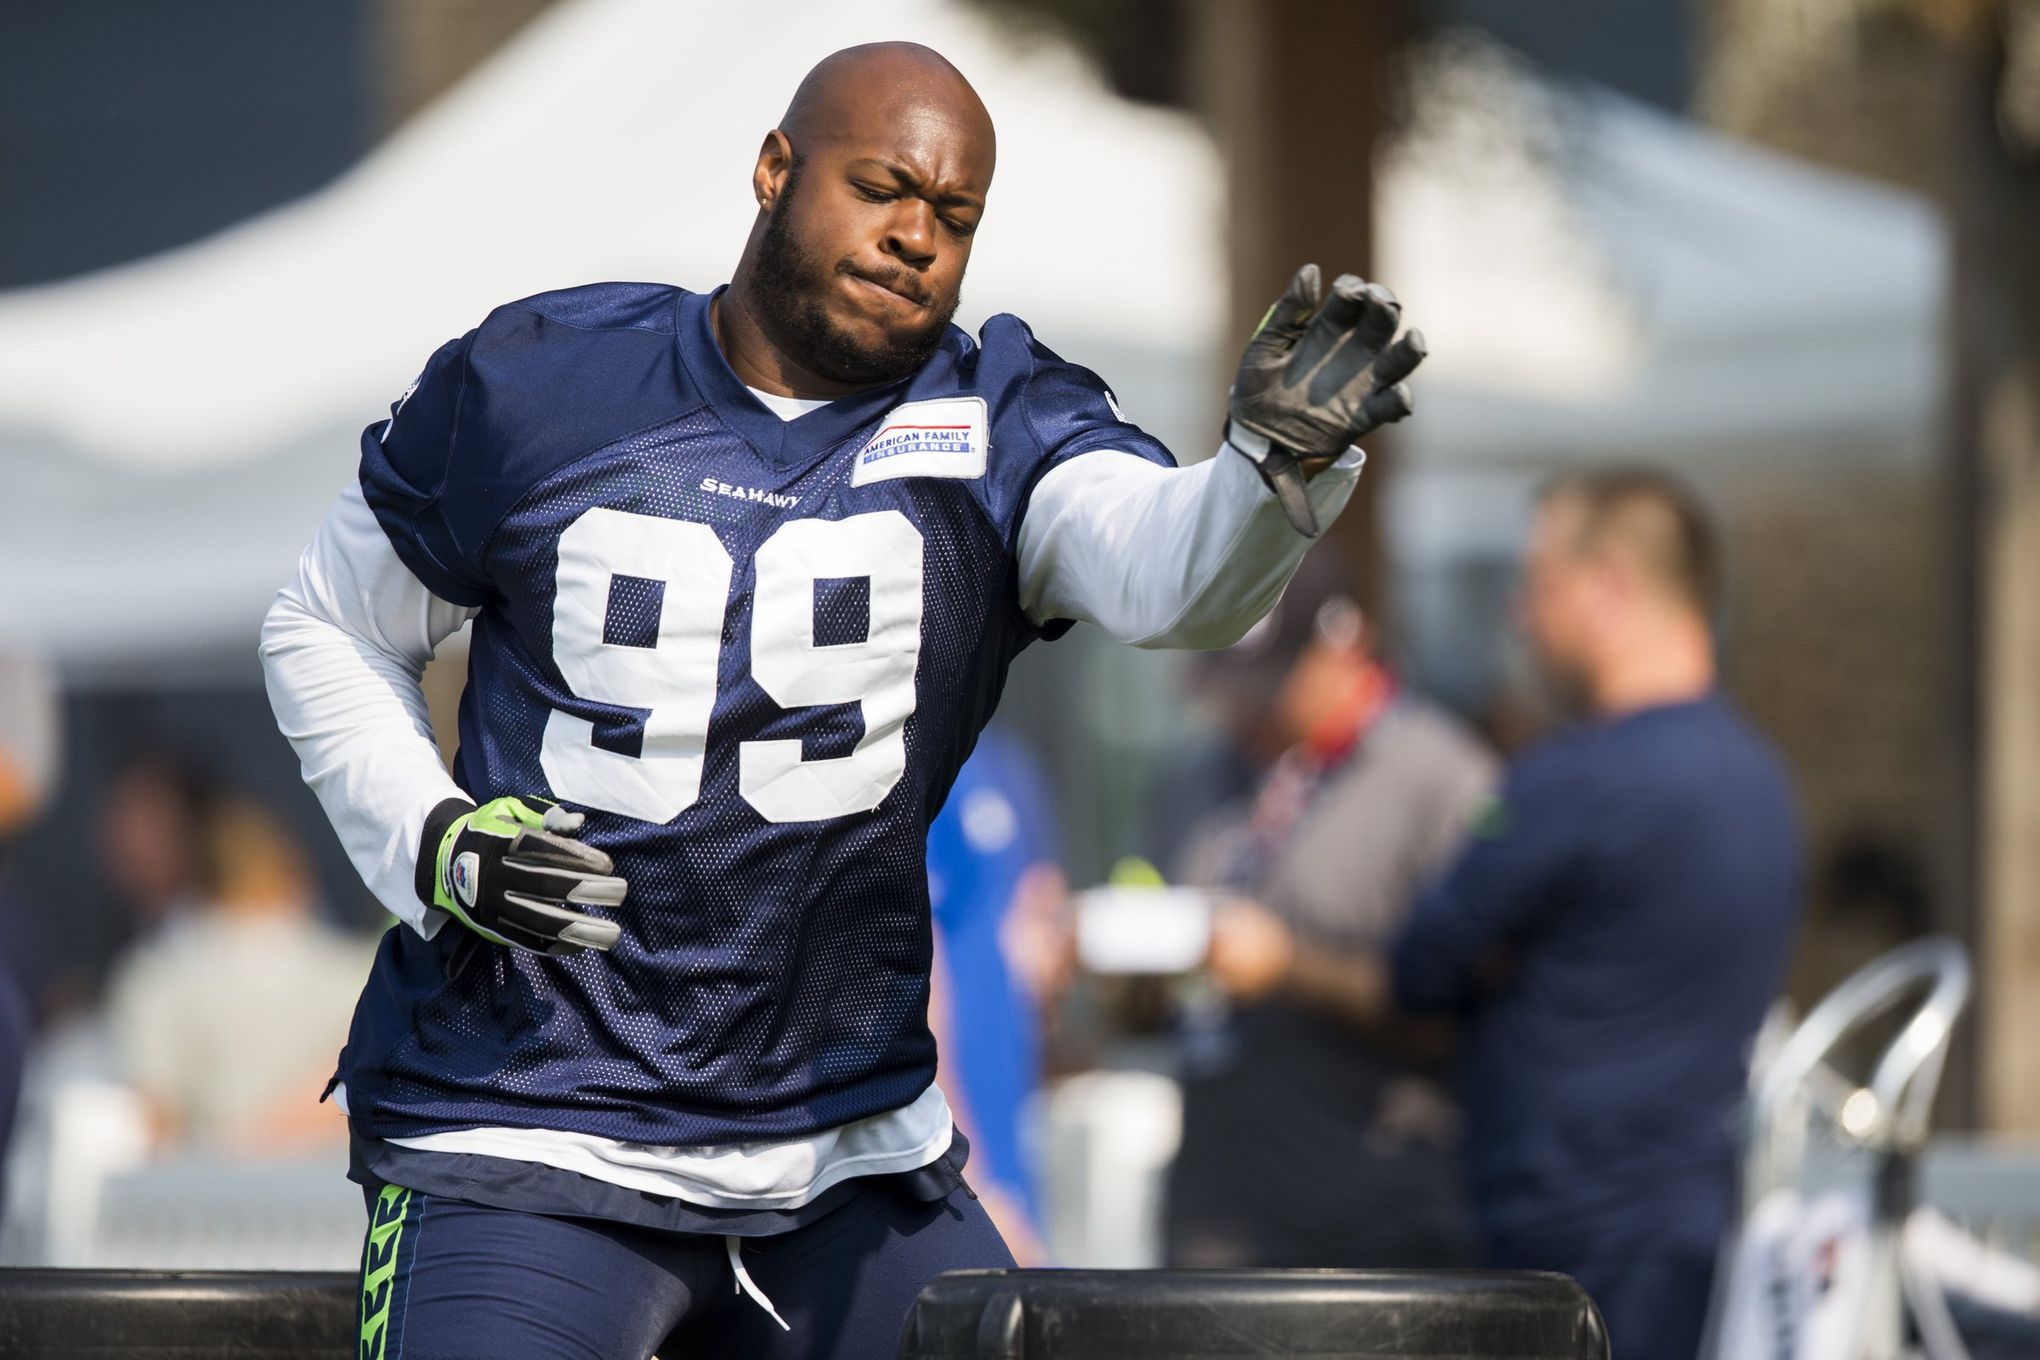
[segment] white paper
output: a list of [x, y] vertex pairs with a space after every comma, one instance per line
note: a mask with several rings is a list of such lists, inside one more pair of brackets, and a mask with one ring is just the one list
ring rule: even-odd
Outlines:
[[1180, 974], [1202, 967], [1208, 953], [1215, 898], [1205, 890], [1175, 887], [1099, 887], [1076, 894], [1078, 958], [1083, 969], [1098, 974]]

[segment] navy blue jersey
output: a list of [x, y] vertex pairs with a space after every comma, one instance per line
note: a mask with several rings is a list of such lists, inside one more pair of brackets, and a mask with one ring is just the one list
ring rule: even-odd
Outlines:
[[1019, 609], [1015, 541], [1032, 486], [1057, 462], [1106, 446], [1168, 464], [1163, 446], [1119, 417], [1097, 376], [1055, 357], [1013, 316], [990, 319], [976, 342], [955, 327], [915, 377], [782, 421], [743, 388], [713, 339], [709, 296], [651, 284], [599, 284], [508, 304], [438, 352], [389, 420], [363, 432], [361, 485], [397, 554], [436, 595], [476, 608], [455, 778], [475, 798], [541, 793], [589, 814], [584, 839], [611, 854], [630, 888], [615, 949], [563, 959], [492, 947], [449, 979], [446, 962], [462, 931], [386, 933], [340, 1064], [356, 1123], [381, 1138], [468, 1126], [534, 1126], [675, 1146], [801, 1136], [907, 1104], [933, 1081], [935, 1049], [924, 1018], [931, 949], [924, 853], [927, 828], [996, 702], [1010, 660], [1040, 632]]

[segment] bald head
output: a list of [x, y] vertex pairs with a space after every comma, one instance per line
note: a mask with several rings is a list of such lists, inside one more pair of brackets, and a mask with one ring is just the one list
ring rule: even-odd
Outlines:
[[989, 113], [968, 81], [947, 59], [928, 47], [908, 42], [880, 42], [844, 48], [821, 60], [802, 80], [779, 123], [798, 159], [829, 143], [859, 136], [901, 131], [918, 123], [937, 128], [982, 156], [987, 188], [995, 154], [995, 133]]
[[718, 308], [719, 333], [734, 367], [755, 387], [805, 396], [830, 396], [902, 380], [922, 368], [947, 336], [994, 170], [995, 142], [991, 119], [972, 87], [950, 63], [928, 48], [909, 43], [879, 43], [844, 49], [823, 60], [802, 80], [779, 126], [765, 135], [751, 184], [759, 209], [745, 253]]

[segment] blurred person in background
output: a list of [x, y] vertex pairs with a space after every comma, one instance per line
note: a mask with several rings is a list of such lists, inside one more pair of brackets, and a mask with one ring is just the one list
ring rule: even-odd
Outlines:
[[1719, 608], [1720, 568], [1713, 529], [1693, 492], [1656, 471], [1615, 469], [1560, 478], [1541, 495], [1525, 566], [1521, 623], [1563, 707], [1580, 721], [1515, 762], [1501, 797], [1448, 877], [1414, 914], [1393, 950], [1393, 999], [1408, 1014], [1455, 1014], [1464, 1019], [1472, 1181], [1489, 1259], [1498, 1266], [1564, 1270], [1598, 1300], [1623, 1360], [1691, 1360], [1697, 1349], [1735, 1187], [1734, 1115], [1744, 1095], [1751, 1044], [1782, 981], [1797, 918], [1802, 868], [1790, 778], [1772, 749], [1719, 691], [1712, 622]]
[[1398, 685], [1334, 558], [1309, 558], [1267, 622], [1208, 665], [1232, 691], [1257, 693], [1288, 749], [1264, 779], [1247, 818], [1203, 843], [1212, 862], [1197, 879], [1244, 895], [1215, 919], [1208, 968], [1235, 1004], [1215, 1027], [1192, 1027], [1185, 1052], [1183, 1140], [1170, 1176], [1165, 1236], [1171, 1263], [1186, 1266], [1447, 1267], [1468, 1264], [1473, 1250], [1458, 1148], [1462, 1119], [1449, 1091], [1443, 1047], [1369, 1029], [1317, 994], [1309, 961], [1323, 950], [1346, 953], [1384, 947], [1422, 886], [1440, 870], [1495, 785], [1493, 759], [1457, 721]]
[[974, 1187], [1020, 1264], [1041, 1264], [1045, 1258], [1039, 1184], [1024, 1125], [1028, 1101], [1041, 1080], [1044, 1010], [1067, 985], [1074, 960], [1065, 880], [1058, 858], [1052, 806], [1046, 782], [1026, 748], [995, 724], [984, 731], [929, 831], [927, 861], [937, 949], [929, 1010], [938, 1045], [938, 1079], [975, 1158]]
[[229, 794], [209, 802], [197, 831], [194, 896], [181, 907], [175, 928], [147, 935], [117, 963], [109, 988], [108, 1022], [120, 1072], [144, 1096], [158, 1144], [253, 1156], [286, 1156], [345, 1145], [345, 1121], [316, 1101], [372, 957], [374, 941], [336, 931], [319, 920], [309, 867], [299, 844], [263, 807]]
[[1788, 775], [1769, 746], [1718, 690], [1713, 631], [1720, 579], [1713, 531], [1695, 496], [1679, 482], [1651, 470], [1614, 469], [1562, 477], [1541, 495], [1525, 566], [1519, 618], [1554, 692], [1577, 721], [1519, 756], [1449, 872], [1420, 902], [1386, 955], [1297, 952], [1274, 970], [1305, 975], [1313, 992], [1359, 1018], [1450, 1016], [1460, 1022], [1470, 1184], [1485, 1257], [1491, 1266], [1562, 1271], [1580, 1280], [1602, 1308], [1617, 1360], [1693, 1360], [1704, 1325], [1715, 1261], [1733, 1208], [1736, 1154], [1733, 1130], [1754, 1038], [1783, 978], [1801, 893], [1799, 830]]
[[210, 778], [193, 762], [166, 752], [151, 752], [132, 759], [119, 770], [108, 787], [99, 820], [98, 841], [105, 873], [127, 913], [126, 942], [132, 945], [199, 911], [207, 891], [204, 879], [205, 835], [217, 793]]
[[1159, 770], [1143, 803], [1140, 857], [1172, 879], [1187, 879], [1210, 869], [1207, 847], [1214, 835], [1223, 837], [1242, 820], [1264, 776], [1284, 752], [1288, 741], [1268, 699], [1280, 677], [1263, 666], [1242, 663], [1243, 658], [1261, 655], [1272, 625], [1264, 619], [1237, 647], [1189, 656], [1182, 683], [1203, 722], [1160, 752]]
[[[0, 655], [0, 1174], [5, 1172], [18, 1109], [32, 1023], [24, 956], [27, 922], [8, 890], [8, 874], [13, 847], [46, 805], [54, 779], [61, 734], [57, 693], [49, 673], [37, 661], [22, 655]], [[0, 1217], [4, 1217], [6, 1185], [0, 1179]]]

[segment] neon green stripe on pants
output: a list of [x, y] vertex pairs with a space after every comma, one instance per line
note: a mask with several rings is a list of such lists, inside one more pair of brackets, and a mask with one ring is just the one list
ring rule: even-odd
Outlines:
[[412, 1190], [393, 1185], [383, 1186], [371, 1215], [362, 1268], [359, 1360], [383, 1360], [385, 1343], [403, 1233], [414, 1199]]

